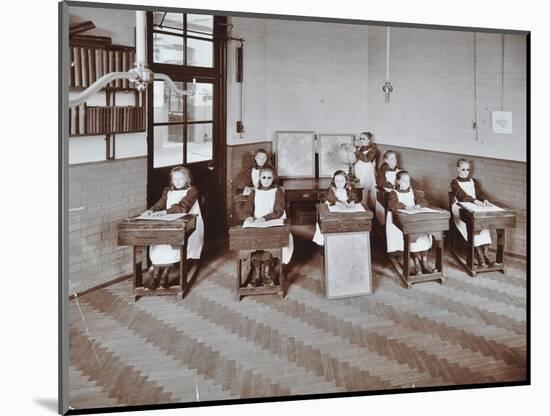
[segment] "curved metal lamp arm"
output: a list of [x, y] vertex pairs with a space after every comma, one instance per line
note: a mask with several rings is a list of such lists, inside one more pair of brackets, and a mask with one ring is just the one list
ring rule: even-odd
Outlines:
[[179, 89], [168, 75], [161, 73], [154, 73], [155, 80], [161, 80], [165, 81], [172, 90], [177, 94], [183, 96], [189, 96], [194, 97], [196, 94], [196, 83], [194, 79], [192, 84], [188, 85], [188, 90], [183, 90]]
[[69, 107], [74, 107], [86, 101], [91, 95], [96, 93], [100, 90], [106, 85], [115, 80], [120, 79], [129, 79], [130, 81], [134, 81], [138, 79], [139, 75], [133, 72], [114, 72], [104, 75], [98, 79], [85, 90], [80, 93], [76, 96], [69, 100]]

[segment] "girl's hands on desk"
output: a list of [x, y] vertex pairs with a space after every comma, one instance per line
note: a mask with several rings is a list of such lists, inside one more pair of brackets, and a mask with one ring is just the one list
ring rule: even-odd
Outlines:
[[476, 206], [480, 206], [480, 207], [484, 206], [484, 203], [481, 201], [476, 199], [475, 201], [474, 199], [474, 203]]
[[148, 216], [152, 215], [153, 212], [155, 212], [151, 210], [147, 210], [141, 215]]
[[151, 214], [151, 216], [155, 217], [160, 216], [166, 215], [167, 213], [167, 211], [166, 210], [162, 210], [160, 211], [156, 211]]
[[413, 208], [415, 209], [419, 209], [423, 207], [422, 206], [418, 204], [417, 204], [416, 205], [415, 204]]
[[347, 204], [347, 208], [354, 208], [355, 204], [355, 201], [351, 201]]
[[487, 207], [492, 206], [492, 204], [487, 200], [486, 199], [483, 203], [485, 207], [486, 206]]
[[261, 217], [257, 219], [254, 221], [261, 223], [265, 222], [266, 221], [264, 217]]

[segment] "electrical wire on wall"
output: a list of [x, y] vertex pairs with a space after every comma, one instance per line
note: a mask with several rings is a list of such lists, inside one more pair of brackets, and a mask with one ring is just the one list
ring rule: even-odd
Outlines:
[[501, 59], [501, 88], [500, 107], [501, 111], [504, 111], [503, 107], [504, 101], [504, 64], [505, 40], [505, 36], [504, 32], [501, 36], [501, 50], [502, 54]]
[[479, 141], [478, 123], [477, 116], [477, 49], [476, 34], [474, 31], [473, 36], [473, 47], [474, 55], [473, 59], [474, 81], [474, 118], [473, 127], [475, 131], [475, 141]]

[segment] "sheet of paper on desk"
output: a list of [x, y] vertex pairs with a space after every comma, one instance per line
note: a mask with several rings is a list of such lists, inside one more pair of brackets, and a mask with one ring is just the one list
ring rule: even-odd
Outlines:
[[275, 219], [262, 222], [253, 221], [249, 220], [248, 219], [244, 221], [242, 228], [266, 228], [279, 226], [283, 226], [284, 224], [284, 219], [282, 218], [278, 218], [280, 219]]
[[398, 211], [403, 213], [411, 215], [411, 214], [426, 213], [434, 213], [439, 212], [439, 211], [426, 207], [421, 207], [423, 208], [413, 209], [399, 209]]
[[362, 205], [358, 204], [357, 204], [352, 208], [347, 208], [335, 205], [332, 206], [328, 205], [328, 208], [330, 212], [335, 213], [335, 212], [342, 213], [350, 213], [361, 212], [365, 212], [365, 210]]
[[160, 216], [154, 216], [150, 215], [142, 214], [138, 217], [136, 217], [136, 219], [145, 220], [169, 221], [173, 221], [183, 217], [188, 214], [182, 213], [175, 213], [173, 214], [167, 214]]
[[487, 206], [478, 206], [473, 203], [469, 202], [460, 202], [459, 205], [460, 205], [466, 209], [473, 212], [494, 212], [503, 211], [505, 210], [495, 205]]

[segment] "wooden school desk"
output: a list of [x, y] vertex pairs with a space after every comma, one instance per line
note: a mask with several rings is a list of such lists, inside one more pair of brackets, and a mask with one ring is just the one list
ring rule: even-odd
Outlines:
[[[415, 283], [438, 280], [444, 284], [443, 267], [443, 242], [444, 232], [449, 229], [449, 220], [451, 216], [449, 211], [430, 206], [428, 207], [437, 211], [436, 212], [409, 214], [403, 213], [396, 209], [391, 211], [394, 225], [402, 231], [404, 240], [403, 267], [390, 253], [389, 257], [392, 264], [408, 289]], [[436, 255], [435, 272], [428, 274], [423, 274], [420, 276], [410, 276], [410, 242], [415, 241], [417, 237], [425, 234], [431, 234], [435, 241]]]
[[319, 227], [324, 238], [324, 255], [322, 261], [322, 279], [326, 297], [330, 299], [371, 294], [373, 289], [370, 248], [370, 239], [371, 223], [373, 215], [364, 203], [365, 212], [331, 212], [325, 203], [316, 204]]
[[[158, 295], [176, 295], [180, 300], [187, 289], [188, 278], [187, 261], [187, 241], [190, 235], [194, 232], [196, 224], [196, 215], [188, 214], [182, 218], [172, 221], [128, 219], [122, 221], [117, 225], [118, 246], [133, 246], [133, 283], [134, 301], [141, 296]], [[160, 287], [155, 290], [148, 290], [143, 287], [143, 275], [142, 262], [147, 258], [143, 254], [147, 246], [154, 244], [169, 244], [180, 247], [179, 285], [165, 289]], [[196, 263], [188, 275], [193, 276], [198, 267]]]
[[[290, 222], [287, 218], [283, 226], [263, 228], [247, 228], [243, 229], [241, 225], [234, 226], [229, 229], [229, 250], [237, 252], [236, 261], [237, 282], [236, 291], [236, 298], [239, 302], [242, 296], [250, 295], [271, 294], [279, 294], [282, 299], [285, 293], [285, 278], [282, 263], [282, 248], [288, 246], [289, 242], [290, 228]], [[250, 257], [252, 253], [261, 250], [271, 253], [273, 257], [279, 259], [279, 266], [278, 285], [253, 287], [244, 287], [251, 266]]]
[[[450, 240], [449, 248], [451, 252], [457, 260], [472, 277], [481, 272], [496, 271], [504, 272], [505, 267], [504, 256], [505, 238], [506, 228], [515, 228], [516, 224], [516, 217], [515, 212], [499, 203], [494, 204], [504, 209], [503, 211], [483, 212], [474, 212], [462, 207], [459, 208], [459, 213], [460, 219], [466, 223], [468, 238], [466, 245], [466, 259], [460, 256], [455, 245], [455, 236], [462, 238], [462, 236], [453, 223], [453, 231]], [[497, 242], [496, 261], [495, 265], [480, 267], [474, 264], [475, 247], [474, 244], [474, 235], [484, 229], [495, 229], [497, 236]], [[450, 192], [449, 200], [452, 204], [451, 194]]]

